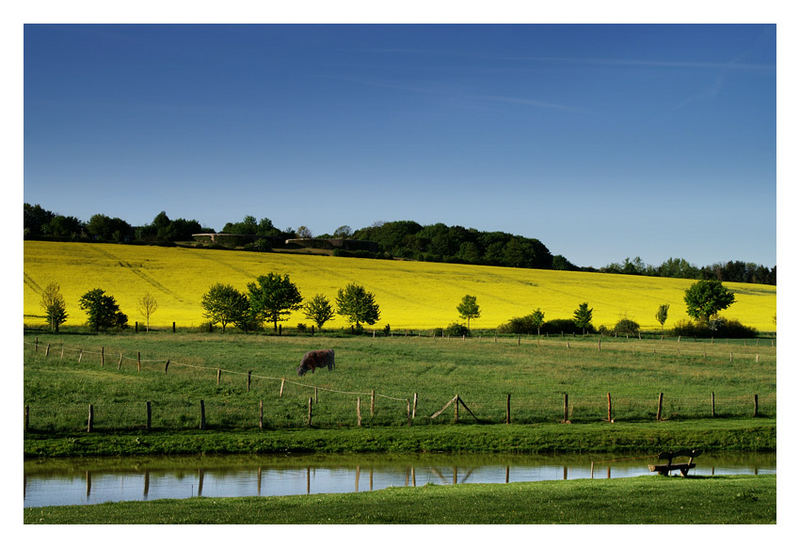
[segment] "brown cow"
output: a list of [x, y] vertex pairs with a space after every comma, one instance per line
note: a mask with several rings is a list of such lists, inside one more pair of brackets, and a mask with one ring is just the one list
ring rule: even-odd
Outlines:
[[297, 371], [298, 375], [301, 376], [305, 374], [309, 370], [313, 373], [316, 368], [321, 368], [326, 366], [330, 371], [335, 367], [334, 358], [334, 350], [330, 349], [325, 350], [315, 350], [307, 352], [303, 357]]

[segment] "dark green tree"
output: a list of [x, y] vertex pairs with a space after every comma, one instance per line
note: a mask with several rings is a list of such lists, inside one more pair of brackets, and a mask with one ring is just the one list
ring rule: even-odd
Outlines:
[[239, 325], [246, 324], [246, 319], [249, 313], [250, 305], [247, 296], [230, 285], [218, 283], [213, 285], [202, 297], [201, 304], [204, 310], [204, 315], [213, 324], [220, 323], [224, 334], [227, 324], [231, 323]]
[[110, 295], [106, 295], [104, 290], [96, 288], [89, 291], [82, 296], [79, 301], [80, 308], [86, 312], [88, 319], [88, 324], [91, 329], [95, 331], [103, 330], [111, 328], [124, 328], [127, 324], [127, 316], [121, 312], [117, 303], [114, 297]]
[[660, 324], [663, 332], [664, 325], [667, 319], [669, 307], [669, 304], [663, 304], [659, 306], [655, 317]]
[[259, 276], [256, 281], [248, 284], [250, 306], [254, 317], [260, 322], [265, 321], [273, 323], [274, 330], [277, 331], [277, 323], [286, 319], [291, 312], [301, 308], [302, 297], [297, 287], [290, 280], [288, 274], [282, 275], [271, 272], [266, 275]]
[[588, 308], [588, 303], [582, 303], [574, 312], [574, 318], [573, 320], [577, 328], [581, 328], [584, 334], [586, 333], [586, 329], [591, 325], [592, 315], [593, 309]]
[[476, 318], [480, 318], [480, 308], [477, 304], [477, 300], [475, 296], [465, 295], [459, 305], [457, 306], [457, 310], [461, 318], [467, 320], [467, 329], [469, 329], [470, 320]]
[[687, 305], [687, 312], [689, 316], [704, 323], [708, 323], [710, 318], [715, 315], [720, 311], [725, 309], [735, 302], [735, 297], [733, 292], [724, 287], [719, 280], [700, 280], [688, 288], [685, 293], [684, 299]]
[[342, 225], [335, 230], [333, 234], [333, 238], [340, 238], [344, 239], [348, 238], [352, 236], [353, 232], [350, 226], [346, 225]]
[[333, 318], [334, 314], [334, 310], [329, 301], [323, 294], [317, 294], [309, 301], [303, 307], [305, 317], [315, 322], [318, 328], [321, 330], [326, 322]]
[[538, 307], [531, 315], [531, 325], [537, 329], [537, 335], [540, 335], [541, 326], [544, 324], [544, 313]]
[[350, 283], [345, 288], [338, 290], [337, 301], [337, 313], [347, 318], [351, 324], [357, 329], [361, 329], [361, 323], [372, 325], [378, 321], [380, 316], [379, 305], [375, 303], [374, 294], [365, 290], [363, 286], [358, 285], [354, 283]]
[[65, 322], [67, 317], [65, 300], [60, 291], [60, 287], [56, 282], [51, 282], [44, 288], [41, 298], [41, 306], [44, 310], [48, 325], [51, 331], [55, 333], [59, 332], [59, 326]]

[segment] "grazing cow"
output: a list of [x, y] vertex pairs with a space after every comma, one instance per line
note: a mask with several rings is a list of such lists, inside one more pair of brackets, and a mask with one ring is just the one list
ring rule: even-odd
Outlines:
[[313, 373], [316, 368], [321, 368], [326, 366], [330, 371], [335, 367], [334, 358], [334, 350], [330, 349], [325, 350], [315, 350], [307, 352], [303, 357], [297, 371], [298, 375], [301, 376], [305, 374], [309, 370]]

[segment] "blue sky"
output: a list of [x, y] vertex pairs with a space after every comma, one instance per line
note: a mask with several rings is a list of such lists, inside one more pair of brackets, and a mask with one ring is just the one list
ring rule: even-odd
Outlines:
[[246, 215], [270, 218], [279, 228], [307, 226], [317, 235], [347, 224], [355, 229], [379, 221], [411, 219], [424, 224], [440, 222], [535, 237], [576, 264], [599, 266], [637, 256], [654, 265], [672, 256], [701, 265], [732, 258], [774, 265], [776, 254], [775, 26], [769, 25], [410, 25], [118, 26], [26, 25], [24, 36], [24, 200], [84, 220], [99, 212], [143, 225], [164, 209], [170, 217], [194, 218], [215, 230]]

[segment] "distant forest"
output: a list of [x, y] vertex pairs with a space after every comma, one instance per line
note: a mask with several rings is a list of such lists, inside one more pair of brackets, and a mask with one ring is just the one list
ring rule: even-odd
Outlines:
[[[671, 258], [657, 266], [644, 264], [639, 257], [599, 268], [577, 266], [561, 255], [554, 255], [540, 240], [502, 232], [487, 232], [439, 223], [424, 226], [412, 221], [396, 221], [376, 224], [353, 231], [346, 225], [337, 228], [333, 235], [325, 234], [313, 235], [316, 240], [336, 238], [374, 242], [378, 247], [378, 252], [334, 250], [335, 255], [390, 259], [399, 258], [423, 261], [596, 272], [692, 279], [715, 279], [725, 281], [776, 285], [776, 266], [768, 267], [738, 260], [698, 267], [681, 258]], [[133, 226], [122, 219], [101, 214], [93, 215], [88, 222], [54, 213], [36, 205], [24, 203], [24, 239], [167, 245], [193, 241], [193, 233], [216, 233], [214, 229], [201, 226], [196, 220], [170, 219], [163, 210], [147, 225]], [[226, 223], [221, 233], [253, 236], [256, 240], [241, 247], [246, 250], [266, 251], [297, 246], [285, 240], [313, 237], [307, 227], [277, 229], [267, 217], [257, 221], [255, 217], [247, 216], [242, 221]]]

